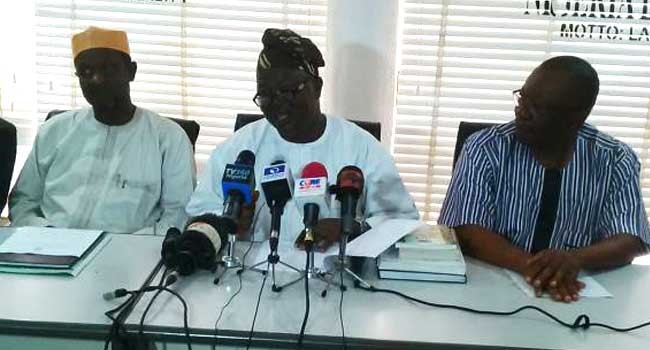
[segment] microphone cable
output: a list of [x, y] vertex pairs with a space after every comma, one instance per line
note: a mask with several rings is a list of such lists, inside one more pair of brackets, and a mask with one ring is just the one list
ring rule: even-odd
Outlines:
[[104, 350], [108, 350], [109, 344], [119, 341], [124, 344], [119, 345], [127, 345], [127, 332], [123, 323], [126, 319], [127, 315], [132, 311], [142, 294], [152, 289], [146, 285], [154, 278], [155, 274], [163, 264], [162, 260], [159, 260], [153, 270], [146, 279], [145, 283], [137, 290], [133, 291], [129, 291], [123, 288], [120, 288], [113, 291], [113, 298], [128, 296], [127, 300], [116, 307], [105, 312], [104, 315], [112, 321], [107, 337], [104, 344]]
[[[190, 335], [190, 326], [189, 328], [187, 313], [188, 315], [188, 309], [187, 303], [183, 297], [175, 291], [165, 286], [152, 286], [141, 289], [143, 290], [130, 290], [125, 292], [129, 295], [129, 299], [124, 304], [130, 302], [139, 293], [144, 293], [156, 291], [156, 295], [159, 295], [160, 292], [166, 292], [172, 295], [182, 303], [183, 307], [183, 330], [185, 334], [187, 349], [192, 350], [192, 339]], [[140, 328], [144, 327], [144, 317], [153, 303], [150, 300], [146, 310], [144, 311], [143, 316], [140, 320]], [[108, 344], [105, 344], [105, 349], [108, 349]], [[121, 325], [122, 329], [124, 329], [124, 325]], [[139, 334], [143, 334], [141, 329]], [[113, 319], [112, 317], [107, 315], [109, 318]]]
[[314, 248], [306, 248], [305, 250], [307, 254], [304, 280], [305, 298], [305, 308], [304, 317], [302, 322], [300, 331], [298, 339], [298, 349], [302, 349], [303, 343], [304, 335], [310, 311], [310, 306], [309, 283], [309, 278], [308, 273], [310, 266], [310, 250]]
[[482, 310], [456, 305], [430, 302], [410, 296], [395, 290], [378, 288], [373, 286], [367, 287], [359, 284], [357, 287], [368, 292], [392, 294], [413, 302], [427, 306], [440, 308], [453, 309], [477, 314], [499, 316], [511, 316], [526, 310], [533, 310], [549, 318], [562, 326], [573, 330], [580, 329], [585, 331], [592, 327], [598, 327], [608, 329], [615, 332], [620, 332], [624, 333], [650, 326], [650, 322], [648, 322], [625, 328], [616, 327], [602, 323], [591, 322], [590, 317], [586, 314], [581, 314], [571, 323], [563, 321], [556, 316], [545, 310], [539, 307], [531, 305], [525, 305], [514, 310], [510, 311], [500, 311]]
[[252, 323], [247, 342], [246, 350], [249, 350], [251, 345], [254, 329], [255, 324], [258, 313], [261, 300], [261, 297], [263, 293], [264, 287], [268, 277], [269, 273], [270, 262], [267, 262], [266, 273], [265, 271], [261, 286], [259, 291]]
[[[112, 322], [111, 326], [109, 329], [109, 334], [104, 344], [104, 350], [108, 350], [110, 343], [119, 340], [123, 341], [127, 339], [127, 332], [121, 320], [126, 316], [125, 312], [135, 305], [138, 296], [144, 293], [157, 291], [146, 307], [140, 320], [138, 335], [141, 338], [143, 334], [144, 320], [156, 297], [163, 291], [170, 293], [182, 303], [184, 312], [184, 330], [186, 338], [186, 343], [188, 350], [192, 350], [188, 321], [188, 307], [186, 302], [181, 295], [166, 287], [174, 282], [162, 284], [167, 278], [167, 282], [171, 279], [167, 275], [167, 269], [165, 269], [157, 286], [144, 286], [137, 290], [116, 289], [114, 293], [116, 297], [122, 297], [128, 295], [128, 299], [113, 309], [104, 313]], [[117, 316], [113, 315], [118, 312]]]
[[340, 288], [339, 314], [339, 317], [341, 329], [341, 337], [342, 345], [344, 350], [347, 350], [347, 343], [346, 339], [344, 322], [343, 317], [343, 307], [345, 287], [343, 283], [344, 279], [343, 268], [343, 264], [340, 269], [340, 281], [341, 285]]
[[[114, 308], [105, 312], [105, 316], [112, 321], [109, 331], [104, 343], [104, 350], [108, 350], [110, 344], [116, 340], [122, 340], [122, 337], [126, 338], [126, 330], [120, 321], [119, 321], [122, 316], [122, 312], [128, 308], [127, 306], [131, 305], [135, 299], [135, 295], [129, 295], [129, 298], [121, 304]], [[118, 313], [118, 316], [114, 316], [115, 313]], [[119, 334], [121, 330], [122, 334]]]
[[144, 335], [144, 321], [151, 307], [158, 297], [163, 292], [167, 292], [176, 297], [183, 305], [183, 329], [185, 333], [187, 349], [192, 350], [192, 339], [190, 335], [187, 317], [188, 308], [187, 304], [181, 295], [174, 291], [168, 288], [171, 285], [176, 281], [176, 277], [172, 275], [166, 275], [169, 273], [169, 269], [165, 268], [156, 288], [155, 286], [156, 293], [151, 299], [142, 313], [140, 320], [138, 331], [138, 335], [141, 339]]
[[238, 270], [236, 272], [238, 279], [239, 284], [237, 290], [235, 291], [221, 308], [217, 319], [214, 325], [214, 334], [215, 340], [212, 346], [212, 349], [216, 349], [218, 338], [218, 326], [223, 315], [226, 309], [240, 293], [242, 289], [242, 279], [241, 275], [244, 271], [245, 261], [247, 256], [251, 250], [254, 243], [260, 243], [251, 240], [249, 245], [246, 251], [242, 257], [242, 267]]
[[[216, 321], [214, 325], [214, 342], [212, 346], [213, 350], [215, 349], [218, 341], [218, 325], [226, 309], [239, 294], [242, 289], [242, 279], [241, 275], [245, 269], [245, 265], [246, 259], [253, 246], [254, 243], [261, 243], [254, 240], [254, 231], [251, 237], [250, 243], [242, 258], [241, 262], [242, 266], [236, 273], [238, 277], [239, 285], [237, 291], [228, 299], [226, 303], [222, 306]], [[256, 227], [260, 214], [262, 210], [266, 204], [266, 202], [262, 202], [262, 204], [255, 210], [254, 217], [252, 221], [251, 228]]]
[[[144, 311], [140, 320], [138, 333], [141, 338], [143, 335], [143, 325], [145, 317], [156, 298], [157, 298], [162, 291], [162, 289], [158, 289], [155, 294], [149, 302], [146, 307]], [[169, 270], [167, 267], [165, 267], [157, 285], [158, 288], [162, 288], [166, 276]]]

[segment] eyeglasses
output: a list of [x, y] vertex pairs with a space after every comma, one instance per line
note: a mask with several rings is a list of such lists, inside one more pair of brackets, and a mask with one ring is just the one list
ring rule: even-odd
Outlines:
[[533, 105], [530, 101], [526, 102], [525, 97], [522, 93], [522, 89], [513, 90], [514, 107], [520, 107], [525, 108], [528, 113], [534, 116], [542, 115], [542, 114], [551, 116], [583, 111], [584, 107], [579, 105], [573, 106], [551, 107], [542, 109]]
[[305, 82], [300, 82], [295, 88], [286, 90], [275, 90], [272, 94], [268, 94], [257, 92], [253, 98], [253, 102], [259, 107], [267, 106], [271, 104], [275, 98], [283, 97], [291, 101], [301, 92], [305, 89]]
[[522, 108], [525, 110], [524, 115], [526, 119], [537, 119], [541, 116], [540, 112], [529, 103], [526, 103], [522, 94], [522, 89], [513, 90], [513, 94], [514, 104], [515, 108]]
[[517, 89], [512, 91], [513, 95], [514, 103], [515, 107], [520, 107], [521, 103], [522, 96], [521, 91], [523, 89]]

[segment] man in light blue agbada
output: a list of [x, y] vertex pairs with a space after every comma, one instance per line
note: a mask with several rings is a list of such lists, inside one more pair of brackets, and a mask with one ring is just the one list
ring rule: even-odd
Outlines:
[[66, 112], [46, 122], [40, 129], [31, 152], [10, 196], [10, 219], [13, 226], [47, 226], [102, 230], [110, 232], [164, 234], [170, 226], [182, 227], [187, 219], [184, 209], [192, 193], [195, 181], [195, 170], [192, 147], [186, 134], [176, 123], [131, 103], [129, 83], [134, 80], [137, 66], [131, 61], [126, 32], [92, 28], [73, 36], [72, 43], [75, 68], [84, 96], [92, 107]]

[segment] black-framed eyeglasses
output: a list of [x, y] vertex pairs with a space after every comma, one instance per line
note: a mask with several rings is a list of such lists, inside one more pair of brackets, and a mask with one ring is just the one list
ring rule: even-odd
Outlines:
[[512, 91], [514, 102], [515, 107], [520, 107], [521, 103], [522, 95], [521, 93], [522, 89], [517, 89]]
[[581, 106], [570, 106], [557, 108], [553, 108], [543, 109], [539, 110], [533, 106], [532, 106], [530, 102], [528, 103], [525, 102], [525, 97], [522, 93], [522, 88], [511, 91], [513, 92], [514, 107], [526, 107], [527, 111], [535, 115], [542, 114], [550, 114], [554, 115], [560, 113], [569, 113], [581, 111], [585, 108]]
[[305, 82], [300, 82], [295, 88], [286, 90], [277, 90], [271, 94], [257, 92], [253, 98], [253, 102], [259, 107], [266, 106], [271, 104], [275, 98], [279, 97], [283, 97], [291, 101], [301, 92], [305, 89]]

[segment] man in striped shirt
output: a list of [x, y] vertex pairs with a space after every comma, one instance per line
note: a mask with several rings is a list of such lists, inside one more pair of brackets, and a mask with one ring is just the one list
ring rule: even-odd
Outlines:
[[455, 228], [461, 245], [465, 253], [493, 264], [519, 272], [535, 288], [537, 295], [548, 292], [555, 300], [567, 302], [576, 301], [583, 284], [576, 279], [581, 270], [596, 270], [624, 265], [645, 252], [650, 241], [650, 233], [639, 183], [640, 162], [631, 148], [585, 122], [596, 100], [599, 88], [598, 75], [589, 63], [576, 57], [561, 56], [547, 60], [534, 70], [520, 90], [515, 91], [515, 121], [474, 133], [466, 142], [454, 172], [438, 222]]

